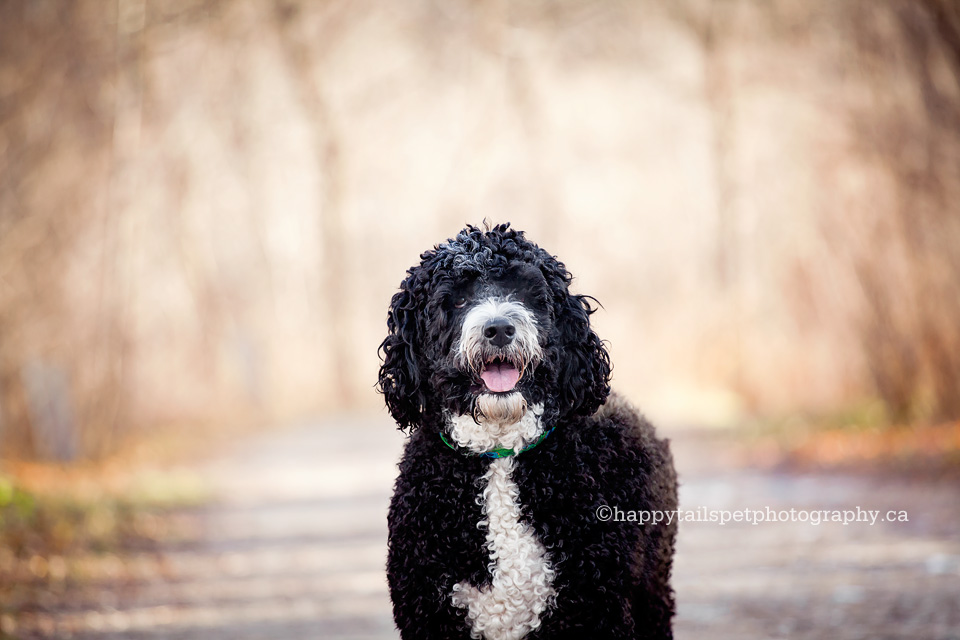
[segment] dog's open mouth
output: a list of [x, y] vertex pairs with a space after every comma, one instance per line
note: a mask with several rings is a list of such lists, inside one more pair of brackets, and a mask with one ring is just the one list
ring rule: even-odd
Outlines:
[[521, 373], [513, 363], [499, 358], [497, 358], [485, 364], [480, 374], [481, 378], [489, 391], [498, 393], [507, 392], [513, 390], [521, 377]]

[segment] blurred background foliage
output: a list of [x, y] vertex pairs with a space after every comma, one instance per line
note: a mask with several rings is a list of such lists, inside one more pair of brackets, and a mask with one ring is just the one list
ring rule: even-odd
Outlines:
[[279, 421], [306, 412], [379, 408], [373, 388], [388, 299], [420, 252], [469, 223], [509, 221], [564, 260], [577, 277], [574, 287], [604, 304], [595, 324], [614, 352], [615, 383], [658, 419], [703, 422], [735, 421], [746, 415], [830, 414], [870, 405], [870, 419], [892, 425], [942, 424], [960, 418], [960, 6], [951, 0], [592, 0], [348, 2], [189, 0], [0, 0], [0, 457], [63, 460], [98, 457], [165, 427]]

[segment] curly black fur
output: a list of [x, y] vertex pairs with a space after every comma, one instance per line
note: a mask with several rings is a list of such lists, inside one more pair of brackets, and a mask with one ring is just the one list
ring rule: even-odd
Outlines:
[[555, 572], [556, 599], [527, 638], [672, 638], [673, 597], [669, 582], [676, 527], [598, 521], [595, 513], [602, 504], [633, 510], [667, 510], [676, 509], [676, 480], [667, 442], [656, 438], [653, 427], [626, 403], [609, 393], [610, 360], [603, 344], [590, 327], [590, 297], [569, 293], [571, 276], [562, 263], [506, 224], [485, 230], [468, 225], [457, 237], [421, 254], [421, 264], [411, 268], [391, 302], [378, 385], [399, 428], [410, 431], [389, 513], [388, 577], [397, 625], [403, 638], [468, 638], [471, 632], [463, 610], [452, 606], [450, 596], [454, 584], [466, 580], [480, 588], [492, 580], [483, 530], [476, 525], [484, 516], [476, 495], [490, 459], [453, 452], [439, 437], [449, 415], [470, 414], [477, 398], [477, 377], [459, 366], [451, 354], [459, 335], [463, 314], [457, 303], [491, 283], [512, 293], [515, 283], [524, 304], [534, 312], [543, 356], [535, 369], [522, 377], [517, 387], [528, 403], [543, 403], [543, 427], [558, 427], [539, 446], [516, 457], [514, 479], [520, 492], [522, 517], [546, 549]]

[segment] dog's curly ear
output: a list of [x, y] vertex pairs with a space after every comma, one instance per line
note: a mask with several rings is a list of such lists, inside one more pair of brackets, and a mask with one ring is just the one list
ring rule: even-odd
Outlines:
[[558, 376], [559, 407], [562, 413], [578, 415], [591, 415], [604, 403], [610, 392], [609, 382], [611, 367], [609, 355], [603, 343], [590, 326], [589, 317], [594, 311], [589, 302], [590, 296], [568, 294], [560, 304], [560, 310], [556, 317], [556, 326], [558, 330], [560, 354]]
[[401, 430], [420, 426], [426, 401], [423, 378], [419, 364], [420, 358], [418, 354], [423, 310], [418, 302], [423, 299], [423, 284], [417, 275], [417, 270], [413, 270], [401, 285], [401, 289], [392, 298], [387, 322], [388, 334], [379, 348], [382, 360], [377, 388], [383, 394], [388, 408]]

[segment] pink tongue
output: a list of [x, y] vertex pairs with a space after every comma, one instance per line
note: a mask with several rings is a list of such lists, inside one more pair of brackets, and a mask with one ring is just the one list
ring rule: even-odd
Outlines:
[[511, 364], [506, 363], [502, 364], [487, 364], [481, 374], [481, 377], [488, 389], [493, 392], [504, 392], [509, 391], [514, 388], [520, 378], [519, 371]]

